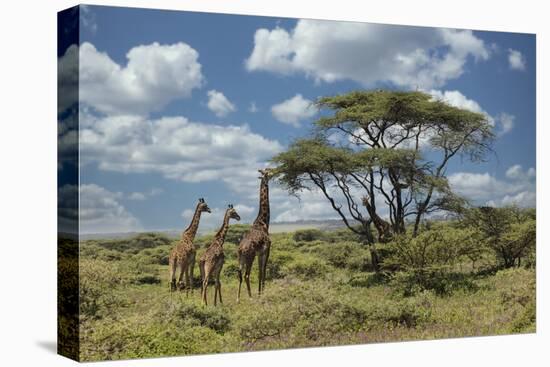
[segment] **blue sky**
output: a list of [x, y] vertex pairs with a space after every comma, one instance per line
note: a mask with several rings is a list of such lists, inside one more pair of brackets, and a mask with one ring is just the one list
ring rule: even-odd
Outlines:
[[[514, 203], [533, 207], [535, 202], [535, 35], [319, 21], [107, 7], [87, 6], [81, 10], [80, 37], [80, 122], [82, 205], [85, 213], [82, 217], [83, 232], [119, 232], [135, 230], [176, 229], [185, 227], [198, 197], [204, 197], [214, 212], [203, 220], [205, 228], [218, 226], [224, 206], [233, 202], [245, 222], [253, 219], [257, 210], [257, 169], [296, 138], [306, 136], [319, 113], [308, 104], [320, 96], [336, 94], [358, 89], [385, 88], [408, 90], [418, 88], [458, 106], [485, 113], [494, 124], [497, 139], [488, 163], [476, 164], [456, 160], [449, 166], [448, 178], [455, 189], [476, 203], [499, 205]], [[281, 221], [335, 217], [329, 206], [316, 193], [306, 193], [300, 202], [274, 186], [272, 193], [272, 219]]]

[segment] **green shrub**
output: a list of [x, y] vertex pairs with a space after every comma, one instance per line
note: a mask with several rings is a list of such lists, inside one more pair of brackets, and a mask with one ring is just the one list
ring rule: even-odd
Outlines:
[[285, 266], [285, 274], [294, 275], [302, 279], [309, 279], [323, 277], [329, 270], [329, 268], [325, 262], [319, 259], [313, 258], [299, 258]]
[[219, 333], [223, 333], [229, 330], [230, 324], [231, 321], [224, 310], [220, 308], [210, 307], [205, 307], [201, 305], [185, 303], [178, 305], [174, 312], [177, 316], [185, 321], [188, 326], [202, 326], [207, 327]]
[[377, 273], [360, 273], [352, 275], [347, 282], [350, 286], [355, 287], [362, 287], [366, 288], [383, 284], [387, 283], [388, 279], [387, 275], [381, 272]]
[[397, 293], [407, 297], [414, 295], [426, 290], [431, 290], [440, 295], [449, 295], [456, 291], [460, 290], [472, 292], [478, 290], [479, 287], [473, 281], [470, 275], [449, 271], [446, 267], [439, 268], [435, 267], [433, 268], [418, 270], [412, 270], [405, 272], [398, 272], [393, 274], [391, 282], [392, 287]]
[[229, 263], [224, 264], [222, 272], [223, 272], [223, 276], [227, 278], [237, 278], [237, 276], [239, 268], [238, 264], [234, 262], [227, 264]]
[[122, 300], [113, 290], [123, 283], [123, 278], [119, 272], [111, 266], [111, 263], [100, 260], [80, 260], [80, 267], [79, 300], [81, 315], [85, 317], [97, 318], [101, 318], [111, 310], [124, 304]]
[[501, 303], [509, 306], [515, 304], [520, 304], [521, 306], [525, 306], [534, 300], [536, 293], [535, 272], [521, 268], [516, 269], [506, 269], [497, 272], [494, 278], [494, 285], [498, 292]]
[[383, 261], [386, 268], [399, 269], [407, 271], [412, 270], [416, 271], [432, 267], [452, 266], [460, 261], [466, 256], [479, 250], [479, 238], [478, 233], [474, 230], [445, 227], [443, 228], [421, 232], [416, 238], [409, 235], [396, 236], [392, 242], [388, 243], [388, 254]]
[[370, 253], [364, 246], [358, 243], [350, 242], [340, 242], [338, 243], [323, 243], [317, 246], [308, 248], [307, 252], [314, 254], [325, 260], [329, 264], [337, 268], [346, 268], [355, 271], [366, 271], [370, 269]]
[[235, 224], [230, 226], [227, 232], [225, 241], [230, 242], [235, 244], [239, 244], [244, 235], [248, 232], [250, 228], [250, 224]]
[[404, 326], [408, 328], [412, 328], [431, 321], [431, 309], [432, 301], [429, 293], [423, 293], [415, 298], [408, 298], [395, 301], [388, 301], [382, 302], [375, 307], [374, 307], [369, 319], [378, 322], [395, 326]]
[[302, 229], [304, 230], [299, 230], [295, 231], [293, 237], [294, 241], [298, 242], [302, 241], [305, 242], [309, 242], [319, 240], [323, 240], [324, 238], [324, 232], [318, 229]]
[[511, 332], [515, 333], [530, 332], [536, 332], [536, 303], [533, 298], [528, 304], [526, 304], [523, 311], [517, 319], [512, 322]]

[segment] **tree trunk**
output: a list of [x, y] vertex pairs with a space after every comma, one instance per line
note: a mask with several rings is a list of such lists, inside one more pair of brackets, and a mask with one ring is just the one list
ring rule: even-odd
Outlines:
[[375, 245], [375, 241], [371, 231], [370, 222], [366, 223], [363, 223], [363, 230], [365, 239], [364, 244], [366, 244], [369, 248], [370, 253], [371, 257], [371, 265], [374, 271], [378, 273], [380, 270], [380, 261], [378, 253]]
[[380, 270], [380, 261], [376, 247], [374, 243], [373, 242], [370, 246], [371, 264], [375, 272], [378, 273]]

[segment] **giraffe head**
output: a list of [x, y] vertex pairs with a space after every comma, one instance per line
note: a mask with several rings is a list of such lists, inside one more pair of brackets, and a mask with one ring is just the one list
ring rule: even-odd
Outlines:
[[204, 212], [211, 213], [211, 210], [208, 206], [204, 199], [205, 198], [199, 198], [199, 201], [198, 208], [200, 212]]
[[264, 169], [259, 169], [258, 172], [260, 173], [260, 177], [258, 178], [263, 179], [269, 180], [276, 174], [275, 169], [271, 168], [266, 168]]
[[234, 209], [232, 204], [229, 204], [228, 206], [227, 213], [229, 216], [229, 218], [234, 219], [238, 221], [240, 221], [240, 217], [235, 209]]

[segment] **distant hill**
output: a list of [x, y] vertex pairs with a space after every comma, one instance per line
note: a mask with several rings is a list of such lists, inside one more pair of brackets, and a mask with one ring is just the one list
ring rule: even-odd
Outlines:
[[[285, 222], [272, 222], [270, 225], [270, 233], [293, 232], [302, 229], [308, 229], [313, 228], [325, 230], [334, 230], [345, 226], [341, 220], [311, 220], [307, 221]], [[121, 232], [119, 233], [97, 233], [83, 234], [79, 237], [83, 240], [96, 239], [119, 239], [132, 237], [144, 232]], [[181, 230], [150, 230], [145, 232], [151, 232], [160, 233], [170, 238], [178, 238], [181, 234]], [[200, 230], [199, 228], [199, 236], [213, 231], [212, 229]]]

